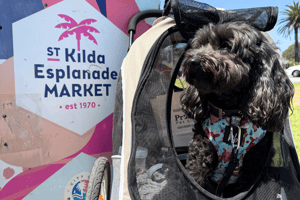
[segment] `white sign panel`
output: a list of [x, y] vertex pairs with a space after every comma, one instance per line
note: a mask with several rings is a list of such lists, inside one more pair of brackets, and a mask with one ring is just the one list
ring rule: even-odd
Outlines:
[[16, 101], [17, 105], [72, 131], [81, 135], [104, 119], [113, 112], [113, 105], [117, 80], [118, 75], [121, 63], [127, 52], [128, 46], [128, 36], [84, 0], [65, 0], [42, 11], [25, 18], [13, 24], [14, 59], [16, 94]]

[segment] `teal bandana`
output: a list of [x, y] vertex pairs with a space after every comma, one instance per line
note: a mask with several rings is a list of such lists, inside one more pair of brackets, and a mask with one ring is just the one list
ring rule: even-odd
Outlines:
[[[225, 131], [226, 126], [230, 126], [230, 118], [228, 117], [224, 119], [220, 119], [212, 115], [208, 119], [204, 121], [202, 125], [205, 132], [207, 136], [211, 141], [215, 147], [217, 151], [218, 157], [218, 161], [219, 163], [212, 178], [212, 180], [219, 184], [222, 179], [225, 171], [230, 161], [233, 147], [232, 145], [227, 143], [223, 142]], [[241, 168], [242, 167], [243, 159], [246, 153], [262, 139], [265, 135], [266, 131], [261, 128], [254, 125], [249, 120], [243, 120], [241, 123], [240, 128], [243, 129], [243, 136], [241, 140], [242, 141], [239, 148], [237, 158], [239, 159], [239, 163], [233, 173], [228, 183], [231, 184], [236, 182]]]

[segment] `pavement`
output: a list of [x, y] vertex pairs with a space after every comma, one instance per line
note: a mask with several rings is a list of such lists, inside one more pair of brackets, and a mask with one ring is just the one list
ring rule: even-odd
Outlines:
[[300, 83], [300, 77], [295, 77], [289, 76], [289, 77], [293, 84], [294, 83]]

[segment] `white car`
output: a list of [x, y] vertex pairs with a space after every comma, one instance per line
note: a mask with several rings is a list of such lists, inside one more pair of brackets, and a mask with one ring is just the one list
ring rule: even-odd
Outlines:
[[300, 77], [300, 65], [296, 65], [298, 66], [294, 66], [290, 67], [284, 71], [286, 72], [288, 76], [299, 77]]

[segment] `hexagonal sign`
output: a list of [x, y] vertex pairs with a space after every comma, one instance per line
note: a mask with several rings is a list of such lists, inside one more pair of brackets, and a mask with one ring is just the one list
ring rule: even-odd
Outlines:
[[13, 31], [16, 104], [50, 121], [81, 135], [97, 124], [113, 112], [115, 91], [119, 70], [123, 59], [127, 53], [128, 43], [128, 36], [124, 33], [88, 3], [84, 0], [65, 0], [57, 4], [14, 23]]

